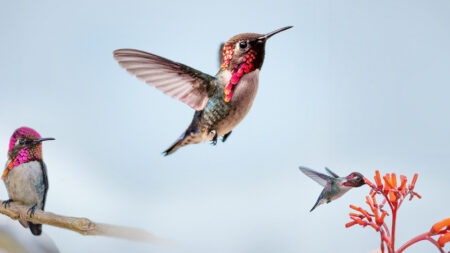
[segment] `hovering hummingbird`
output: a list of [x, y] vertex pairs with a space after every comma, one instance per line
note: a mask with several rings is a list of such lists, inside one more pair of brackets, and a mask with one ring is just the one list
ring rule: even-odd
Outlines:
[[[14, 132], [10, 140], [8, 154], [8, 160], [2, 178], [4, 180], [9, 196], [9, 200], [2, 202], [6, 208], [13, 200], [31, 206], [27, 213], [31, 216], [35, 214], [36, 209], [44, 210], [48, 186], [48, 182], [46, 166], [42, 158], [42, 141], [53, 140], [55, 138], [43, 138], [33, 129], [26, 127], [21, 127]], [[19, 220], [20, 224], [26, 228], [29, 227], [33, 235], [40, 235], [42, 231], [42, 224], [36, 224], [23, 220]]]
[[302, 166], [298, 168], [305, 174], [318, 183], [324, 187], [324, 188], [315, 204], [310, 212], [314, 210], [317, 206], [324, 203], [328, 203], [342, 196], [349, 190], [354, 187], [359, 187], [365, 184], [363, 175], [357, 172], [353, 172], [346, 177], [340, 177], [325, 166], [326, 171], [332, 176], [325, 175]]
[[196, 110], [191, 123], [187, 129], [176, 141], [173, 145], [163, 152], [166, 156], [172, 153], [182, 146], [199, 143], [209, 139], [215, 145], [219, 136], [223, 136], [222, 141], [225, 142], [232, 130], [246, 115], [251, 107], [257, 91], [259, 72], [263, 63], [265, 50], [265, 44], [268, 39], [279, 32], [292, 28], [291, 25], [266, 34], [245, 33], [234, 36], [223, 45], [221, 52], [221, 67], [216, 75], [212, 76], [187, 66], [150, 53], [132, 49], [121, 49], [113, 51], [114, 57], [122, 67], [135, 76], [165, 93], [185, 103]]

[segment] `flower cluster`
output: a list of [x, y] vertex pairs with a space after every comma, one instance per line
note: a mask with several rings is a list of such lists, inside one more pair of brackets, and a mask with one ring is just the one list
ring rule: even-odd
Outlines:
[[[361, 207], [350, 205], [350, 208], [358, 212], [356, 213], [353, 212], [349, 213], [351, 221], [344, 225], [348, 228], [357, 224], [364, 227], [369, 226], [380, 233], [381, 243], [381, 252], [385, 253], [385, 246], [389, 253], [399, 253], [416, 242], [423, 240], [428, 240], [436, 246], [442, 252], [445, 244], [450, 241], [450, 218], [444, 220], [435, 224], [432, 228], [430, 232], [420, 235], [414, 238], [395, 251], [395, 231], [397, 211], [405, 198], [411, 200], [415, 197], [422, 198], [414, 189], [418, 176], [417, 172], [414, 176], [410, 184], [407, 186], [407, 177], [403, 175], [399, 176], [400, 184], [397, 183], [397, 177], [395, 173], [385, 175], [381, 177], [380, 172], [377, 170], [374, 177], [375, 184], [366, 178], [364, 178], [365, 183], [371, 188], [369, 195], [366, 198], [366, 204], [370, 207], [370, 211], [365, 210]], [[391, 225], [391, 229], [389, 229], [385, 219], [388, 216], [392, 216]], [[437, 242], [431, 237], [436, 235], [441, 235]], [[388, 204], [390, 211], [385, 209], [386, 204]], [[377, 196], [381, 197], [383, 201], [377, 200]]]
[[441, 235], [438, 240], [438, 243], [440, 247], [444, 247], [445, 244], [450, 241], [450, 218], [447, 218], [433, 225], [429, 233], [431, 236], [436, 235]]

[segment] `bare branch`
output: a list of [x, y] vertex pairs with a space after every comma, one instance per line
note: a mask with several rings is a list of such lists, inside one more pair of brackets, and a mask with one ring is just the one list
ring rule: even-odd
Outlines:
[[37, 210], [31, 218], [27, 212], [29, 207], [23, 205], [16, 202], [11, 202], [6, 209], [0, 200], [0, 213], [4, 214], [15, 220], [24, 220], [39, 224], [44, 224], [74, 231], [84, 235], [93, 235], [111, 237], [136, 241], [169, 246], [174, 246], [174, 243], [166, 239], [159, 238], [143, 229], [94, 222], [86, 218], [81, 218], [64, 216], [45, 211]]

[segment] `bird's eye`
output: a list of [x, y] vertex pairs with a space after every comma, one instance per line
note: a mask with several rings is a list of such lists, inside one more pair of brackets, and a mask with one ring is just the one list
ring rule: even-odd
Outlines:
[[241, 49], [245, 49], [247, 46], [247, 42], [243, 41], [239, 43], [239, 45]]
[[21, 139], [19, 141], [20, 146], [21, 145], [25, 145], [25, 140]]

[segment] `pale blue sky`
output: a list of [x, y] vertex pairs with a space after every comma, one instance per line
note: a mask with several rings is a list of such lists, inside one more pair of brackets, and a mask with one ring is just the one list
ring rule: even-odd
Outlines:
[[[371, 230], [359, 228], [345, 229], [350, 203], [361, 205], [369, 188], [358, 188], [337, 201], [308, 213], [322, 188], [297, 170], [301, 164], [319, 170], [327, 166], [342, 176], [356, 170], [372, 178], [375, 169], [411, 176], [417, 171], [420, 175], [416, 189], [424, 199], [405, 203], [399, 214], [397, 242], [401, 243], [428, 230], [433, 223], [449, 215], [450, 207], [445, 201], [450, 193], [450, 122], [449, 118], [450, 42], [450, 1], [445, 1], [221, 1], [79, 1], [2, 1], [0, 9], [0, 109], [0, 151], [5, 162], [9, 137], [16, 128], [24, 125], [35, 128], [42, 136], [55, 137], [57, 141], [45, 143], [43, 152], [48, 168], [50, 187], [46, 208], [52, 212], [76, 216], [85, 216], [97, 221], [145, 228], [159, 236], [177, 241], [182, 246], [173, 249], [99, 237], [84, 237], [73, 232], [45, 226], [44, 231], [53, 238], [62, 252], [79, 252], [89, 248], [94, 252], [314, 252], [329, 252], [336, 249], [354, 252], [367, 252], [379, 246], [379, 236]], [[193, 110], [131, 76], [114, 61], [111, 51], [124, 47], [145, 50], [186, 64], [210, 74], [217, 73], [217, 46], [239, 32], [265, 33], [287, 25], [295, 25], [292, 29], [275, 36], [268, 41], [258, 94], [250, 113], [234, 131], [226, 143], [213, 147], [206, 143], [182, 148], [170, 157], [162, 157], [161, 152], [171, 144], [190, 123]], [[408, 252], [429, 252], [435, 249], [422, 242]], [[0, 190], [0, 199], [6, 199], [6, 188]]]

